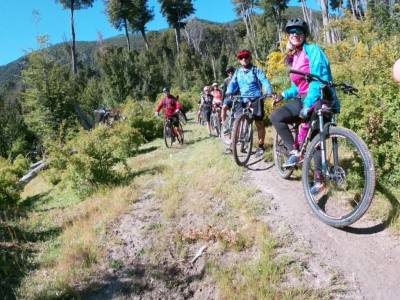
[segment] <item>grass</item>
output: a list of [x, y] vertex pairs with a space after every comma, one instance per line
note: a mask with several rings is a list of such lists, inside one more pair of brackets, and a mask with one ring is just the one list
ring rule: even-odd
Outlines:
[[[104, 245], [107, 238], [107, 226], [129, 209], [140, 196], [151, 190], [160, 203], [162, 217], [158, 222], [146, 224], [146, 232], [155, 236], [155, 244], [149, 245], [140, 252], [140, 256], [150, 257], [152, 262], [158, 263], [159, 258], [172, 244], [174, 255], [180, 259], [188, 259], [191, 246], [197, 243], [215, 245], [215, 253], [209, 253], [211, 259], [207, 270], [217, 284], [222, 299], [263, 299], [267, 298], [288, 299], [324, 299], [326, 294], [302, 286], [296, 287], [285, 286], [285, 274], [289, 269], [286, 259], [277, 258], [276, 251], [278, 244], [266, 225], [258, 219], [269, 203], [269, 198], [257, 191], [243, 179], [243, 169], [236, 166], [231, 156], [223, 155], [223, 145], [216, 139], [207, 137], [206, 129], [194, 124], [187, 124], [186, 145], [166, 149], [161, 139], [145, 145], [138, 156], [129, 159], [128, 164], [134, 175], [126, 185], [102, 190], [84, 200], [68, 189], [56, 188], [46, 181], [46, 177], [40, 175], [24, 189], [22, 205], [26, 207], [26, 217], [20, 220], [19, 225], [27, 231], [45, 232], [52, 229], [57, 229], [45, 239], [37, 242], [38, 252], [35, 257], [36, 265], [25, 277], [18, 291], [20, 298], [43, 299], [78, 296], [77, 287], [87, 285], [92, 274], [103, 264], [119, 269], [123, 266], [120, 260], [106, 262]], [[268, 138], [266, 158], [272, 158], [270, 138]]]

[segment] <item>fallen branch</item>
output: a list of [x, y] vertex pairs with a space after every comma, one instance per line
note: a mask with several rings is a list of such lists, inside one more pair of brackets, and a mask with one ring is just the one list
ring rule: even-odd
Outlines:
[[191, 264], [194, 264], [197, 259], [201, 256], [202, 256], [202, 255], [208, 247], [209, 246], [205, 245], [201, 247], [198, 251], [194, 257], [191, 261]]
[[40, 171], [46, 168], [49, 165], [44, 161], [39, 161], [31, 166], [31, 169], [17, 182], [20, 185], [25, 185], [37, 175], [39, 171]]

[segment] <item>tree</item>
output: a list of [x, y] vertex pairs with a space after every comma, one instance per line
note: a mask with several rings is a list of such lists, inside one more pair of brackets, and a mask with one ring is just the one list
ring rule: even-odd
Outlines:
[[144, 40], [147, 49], [149, 49], [149, 46], [148, 41], [146, 35], [146, 24], [154, 18], [154, 15], [153, 10], [148, 8], [147, 4], [148, 0], [131, 0], [132, 5], [132, 9], [129, 16], [128, 20], [130, 25], [134, 31], [139, 31], [141, 34]]
[[127, 43], [128, 51], [130, 51], [131, 47], [128, 28], [128, 16], [132, 13], [133, 7], [133, 2], [130, 0], [105, 0], [106, 10], [108, 17], [110, 23], [118, 30], [124, 29]]
[[74, 10], [77, 10], [87, 8], [92, 6], [95, 0], [54, 0], [62, 5], [63, 5], [64, 9], [69, 9], [70, 11], [70, 17], [71, 33], [72, 37], [71, 46], [72, 68], [73, 74], [76, 75], [77, 73], [76, 51], [75, 35], [74, 22]]
[[260, 0], [258, 1], [257, 6], [261, 7], [264, 11], [264, 15], [268, 17], [272, 17], [276, 24], [277, 28], [277, 40], [280, 41], [281, 39], [281, 35], [283, 31], [283, 15], [284, 11], [288, 8], [288, 4], [289, 0]]
[[171, 27], [175, 29], [176, 44], [177, 48], [177, 53], [179, 53], [180, 35], [180, 30], [185, 27], [184, 19], [196, 11], [195, 10], [191, 0], [158, 0], [161, 5], [161, 12], [166, 19], [167, 17], [167, 21]]
[[252, 19], [253, 15], [253, 10], [256, 3], [256, 0], [232, 0], [232, 2], [235, 6], [235, 10], [238, 15], [241, 16], [246, 27], [247, 36], [253, 49], [256, 58], [258, 59], [258, 52], [255, 45], [256, 44], [255, 40], [256, 38], [253, 21]]

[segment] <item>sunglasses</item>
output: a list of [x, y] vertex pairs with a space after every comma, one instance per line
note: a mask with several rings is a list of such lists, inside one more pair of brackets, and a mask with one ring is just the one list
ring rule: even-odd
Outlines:
[[249, 56], [243, 56], [238, 58], [239, 60], [248, 59], [251, 57]]
[[304, 31], [302, 29], [298, 28], [292, 28], [288, 30], [288, 33], [291, 34], [298, 34], [296, 35], [304, 34]]

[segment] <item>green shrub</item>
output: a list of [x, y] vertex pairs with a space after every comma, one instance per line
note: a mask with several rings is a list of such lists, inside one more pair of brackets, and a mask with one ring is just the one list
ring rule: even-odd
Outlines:
[[161, 118], [154, 117], [155, 106], [154, 103], [147, 101], [136, 101], [128, 98], [126, 103], [123, 107], [123, 113], [127, 120], [126, 120], [130, 127], [137, 129], [140, 134], [141, 134], [145, 141], [150, 141], [158, 137], [161, 137], [162, 135], [163, 122]]
[[5, 209], [13, 206], [17, 203], [20, 198], [19, 193], [21, 188], [17, 184], [18, 176], [16, 171], [14, 167], [10, 164], [11, 163], [0, 156], [0, 209]]

